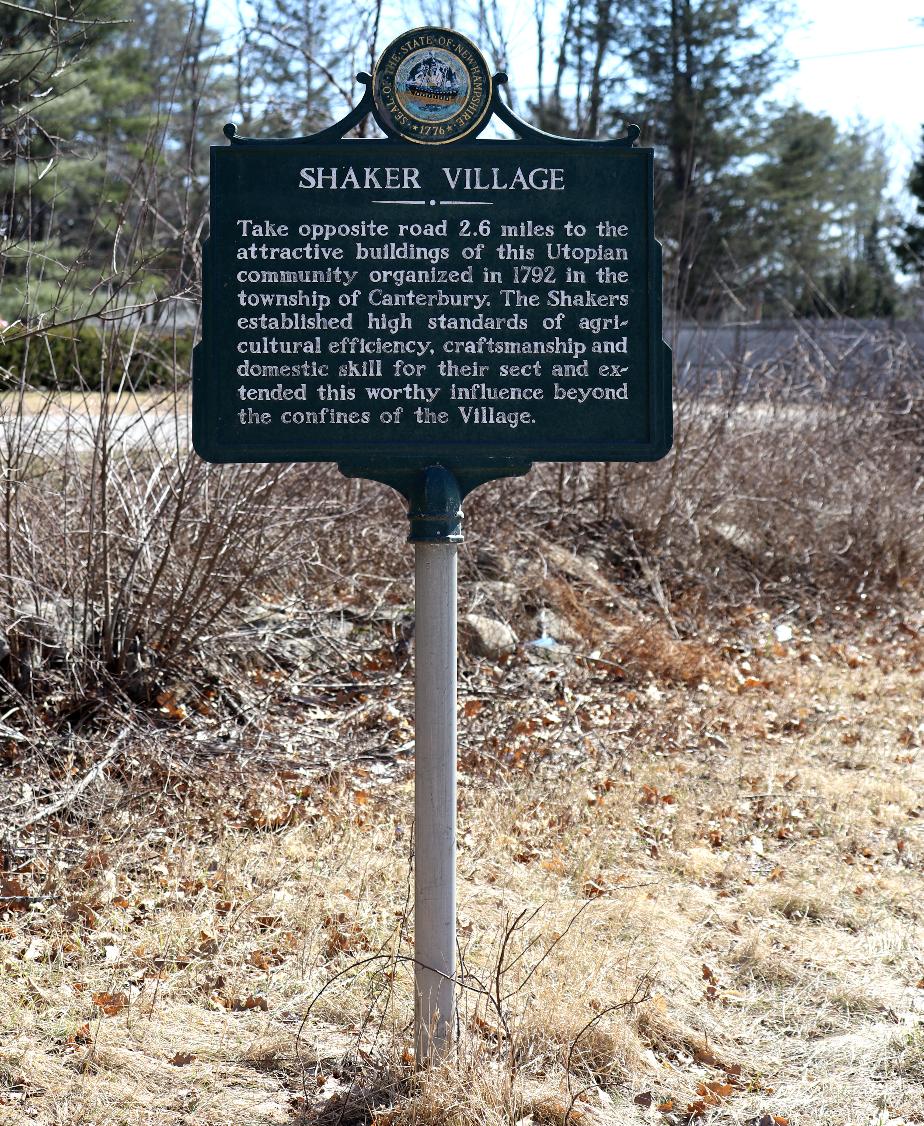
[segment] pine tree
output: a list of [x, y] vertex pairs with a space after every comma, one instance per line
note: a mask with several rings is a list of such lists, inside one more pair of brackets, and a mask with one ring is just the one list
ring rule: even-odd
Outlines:
[[33, 5], [0, 6], [0, 188], [5, 238], [15, 241], [46, 235], [48, 222], [47, 193], [40, 186], [53, 162], [67, 152], [67, 147], [82, 119], [90, 100], [82, 82], [84, 67], [93, 49], [114, 29], [114, 0], [37, 0]]
[[206, 211], [207, 145], [218, 141], [232, 95], [227, 79], [209, 71], [223, 63], [218, 39], [205, 18], [208, 4], [181, 0], [88, 0], [59, 4], [51, 15], [51, 0], [41, 0], [48, 11], [41, 15], [0, 7], [4, 36], [0, 66], [8, 82], [0, 87], [3, 121], [0, 178], [7, 241], [3, 270], [2, 308], [5, 319], [28, 319], [38, 313], [60, 319], [86, 314], [109, 303], [130, 303], [163, 287], [157, 276], [179, 276], [181, 288], [194, 276], [198, 252], [196, 243]]
[[674, 305], [689, 315], [713, 315], [726, 302], [732, 266], [727, 253], [729, 228], [735, 224], [736, 193], [728, 190], [745, 160], [753, 154], [758, 134], [758, 102], [782, 71], [778, 37], [783, 15], [779, 4], [762, 5], [759, 13], [747, 0], [648, 0], [635, 8], [630, 33], [635, 80], [642, 90], [637, 107], [642, 110], [643, 143], [654, 144], [666, 158], [658, 187], [660, 228], [665, 235], [668, 278], [672, 281]]
[[922, 126], [921, 153], [913, 166], [908, 182], [908, 188], [915, 201], [915, 216], [904, 224], [900, 238], [894, 248], [899, 260], [908, 273], [915, 275], [924, 283], [924, 126]]
[[736, 175], [753, 151], [758, 122], [758, 103], [782, 68], [779, 40], [784, 19], [781, 3], [756, 5], [746, 0], [643, 0], [622, 8], [606, 0], [571, 0], [564, 11], [555, 84], [536, 111], [542, 126], [583, 136], [619, 133], [626, 121], [642, 125], [642, 142], [656, 147], [658, 228], [664, 247], [670, 300], [679, 310], [692, 315], [706, 314], [727, 300], [727, 231], [740, 208]]
[[60, 225], [57, 202], [63, 195], [58, 173], [73, 155], [94, 101], [85, 80], [90, 58], [115, 28], [117, 4], [112, 0], [38, 0], [30, 5], [0, 6], [0, 210], [4, 248], [1, 270], [4, 317], [12, 321], [35, 304], [46, 308], [56, 303], [67, 267], [61, 265], [63, 242], [70, 229]]
[[734, 281], [740, 289], [758, 295], [765, 310], [771, 314], [872, 316], [890, 316], [895, 310], [899, 292], [880, 232], [889, 222], [891, 206], [886, 195], [889, 173], [886, 153], [871, 130], [860, 123], [844, 132], [828, 115], [816, 114], [796, 105], [773, 112], [764, 124], [760, 155], [742, 192], [749, 201], [739, 238], [738, 257], [749, 264]]

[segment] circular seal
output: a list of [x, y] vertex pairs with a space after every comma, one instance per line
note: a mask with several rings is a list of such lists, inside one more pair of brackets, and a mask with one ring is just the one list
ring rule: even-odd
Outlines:
[[468, 136], [484, 124], [491, 100], [492, 88], [490, 71], [481, 53], [467, 38], [453, 31], [437, 27], [424, 27], [404, 33], [384, 50], [373, 72], [373, 94], [378, 117], [389, 134], [418, 143], [443, 144]]

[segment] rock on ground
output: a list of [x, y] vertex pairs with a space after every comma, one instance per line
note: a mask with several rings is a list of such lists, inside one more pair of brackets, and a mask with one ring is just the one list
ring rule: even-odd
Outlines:
[[517, 643], [517, 636], [511, 627], [502, 621], [481, 614], [469, 613], [462, 619], [461, 628], [462, 635], [472, 653], [493, 660], [497, 660], [515, 650]]

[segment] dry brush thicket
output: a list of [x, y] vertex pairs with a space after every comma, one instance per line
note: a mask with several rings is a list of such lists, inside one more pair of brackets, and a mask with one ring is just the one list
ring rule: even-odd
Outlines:
[[[186, 389], [137, 394], [119, 372], [133, 368], [144, 383], [141, 342], [112, 332], [101, 372], [82, 373], [87, 394], [30, 390], [10, 371], [1, 407], [3, 460], [0, 601], [7, 646], [3, 679], [22, 720], [34, 715], [35, 677], [45, 690], [63, 684], [73, 696], [103, 688], [149, 697], [161, 669], [203, 660], [202, 641], [233, 626], [253, 596], [325, 601], [324, 582], [377, 567], [397, 565], [402, 526], [399, 505], [380, 487], [347, 483], [331, 469], [312, 466], [206, 466], [189, 450]], [[921, 358], [903, 338], [882, 336], [858, 363], [849, 348], [839, 367], [797, 341], [788, 352], [759, 367], [742, 363], [711, 373], [704, 387], [679, 397], [675, 452], [659, 465], [538, 467], [522, 481], [483, 488], [469, 503], [473, 549], [530, 544], [538, 534], [602, 557], [615, 574], [635, 579], [657, 600], [669, 600], [673, 587], [725, 605], [765, 593], [807, 613], [856, 597], [886, 600], [917, 585], [924, 560], [922, 461], [924, 454], [924, 375]], [[98, 386], [122, 386], [117, 395], [93, 395]], [[683, 356], [676, 358], [681, 386], [688, 380]]]
[[[733, 364], [679, 397], [676, 452], [657, 466], [546, 466], [470, 497], [460, 572], [462, 609], [507, 622], [520, 644], [489, 659], [464, 652], [461, 666], [460, 1047], [450, 1067], [415, 1073], [409, 1046], [413, 603], [402, 506], [383, 486], [341, 479], [331, 466], [205, 466], [189, 452], [187, 390], [96, 396], [142, 342], [113, 334], [101, 372], [84, 373], [87, 393], [34, 391], [10, 373], [0, 405], [4, 465], [0, 581], [3, 627], [0, 798], [4, 818], [0, 968], [0, 1123], [210, 1123], [545, 1124], [737, 1122], [877, 1124], [924, 1121], [921, 802], [924, 514], [921, 359], [900, 337], [885, 335], [831, 365], [799, 342], [769, 365]], [[677, 356], [680, 386], [693, 380]]]

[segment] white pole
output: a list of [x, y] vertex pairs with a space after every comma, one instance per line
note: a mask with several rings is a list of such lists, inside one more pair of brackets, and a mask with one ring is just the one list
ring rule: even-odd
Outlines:
[[420, 1064], [447, 1055], [455, 1022], [455, 988], [456, 906], [455, 873], [456, 830], [457, 548], [453, 542], [415, 542], [415, 763], [415, 1026], [416, 1058]]

